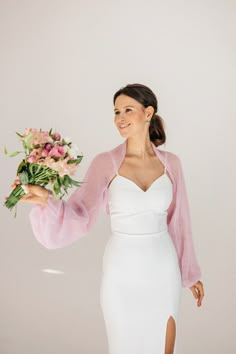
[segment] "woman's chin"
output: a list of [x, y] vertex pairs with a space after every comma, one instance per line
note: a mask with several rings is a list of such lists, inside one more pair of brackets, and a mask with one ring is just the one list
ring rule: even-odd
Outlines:
[[123, 131], [119, 131], [119, 132], [122, 137], [126, 137], [129, 136], [128, 132]]

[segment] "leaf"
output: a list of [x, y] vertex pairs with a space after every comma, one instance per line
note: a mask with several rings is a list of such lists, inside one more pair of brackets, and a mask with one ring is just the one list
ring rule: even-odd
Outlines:
[[6, 148], [7, 147], [4, 147], [4, 154], [10, 157], [13, 157], [21, 153], [23, 151], [17, 151], [10, 153], [9, 154]]
[[21, 153], [21, 151], [16, 151], [7, 155], [10, 157], [13, 157]]
[[60, 187], [62, 186], [62, 179], [59, 175], [57, 178], [57, 182]]
[[17, 175], [21, 172], [26, 165], [26, 163], [24, 159], [19, 165], [17, 171]]
[[31, 149], [32, 149], [31, 145], [30, 145], [32, 138], [33, 140], [34, 134], [30, 135], [29, 135], [24, 142], [24, 146], [25, 148], [30, 150]]
[[67, 164], [73, 164], [74, 163], [79, 164], [81, 161], [83, 157], [84, 156], [77, 156], [77, 159], [71, 159], [67, 161]]
[[63, 180], [63, 184], [66, 189], [69, 187], [69, 181], [70, 183], [69, 179], [69, 176], [67, 175], [65, 175]]
[[76, 181], [72, 179], [71, 180], [71, 184], [77, 187], [81, 186], [80, 185], [80, 182]]
[[16, 133], [20, 138], [24, 138], [24, 135], [22, 135], [17, 132]]
[[19, 174], [19, 176], [20, 180], [23, 185], [28, 184], [29, 181], [27, 172], [23, 171], [23, 172]]
[[53, 189], [56, 195], [58, 195], [60, 191], [60, 187], [57, 181], [58, 180], [56, 180], [53, 185]]
[[70, 159], [72, 160], [68, 160], [67, 163], [68, 164], [77, 164], [78, 162], [78, 160], [76, 159]]

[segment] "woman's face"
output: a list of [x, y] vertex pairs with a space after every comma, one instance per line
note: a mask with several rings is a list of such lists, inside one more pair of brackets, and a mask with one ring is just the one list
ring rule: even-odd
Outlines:
[[154, 107], [150, 106], [146, 108], [136, 100], [128, 96], [122, 94], [117, 97], [115, 102], [114, 109], [115, 114], [114, 118], [114, 122], [117, 128], [122, 136], [133, 136], [144, 132], [145, 128], [147, 131], [149, 127], [149, 123], [145, 122], [148, 118], [149, 121], [154, 111]]

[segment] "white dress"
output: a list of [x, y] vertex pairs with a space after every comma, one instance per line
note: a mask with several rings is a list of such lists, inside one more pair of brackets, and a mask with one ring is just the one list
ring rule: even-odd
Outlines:
[[175, 247], [168, 231], [167, 220], [167, 211], [172, 199], [172, 183], [165, 169], [164, 174], [155, 180], [147, 191], [143, 191], [139, 186], [129, 179], [117, 173], [109, 186], [108, 199], [112, 232], [106, 245], [103, 257], [103, 269], [100, 293], [100, 301], [107, 333], [109, 354], [164, 354], [165, 348], [166, 325], [170, 315], [174, 318], [176, 325], [175, 347], [174, 354], [176, 354], [177, 324], [181, 293], [181, 276]]

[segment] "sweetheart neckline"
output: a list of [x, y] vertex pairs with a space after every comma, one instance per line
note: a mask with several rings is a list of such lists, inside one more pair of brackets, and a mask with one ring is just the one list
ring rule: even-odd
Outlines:
[[146, 193], [147, 193], [154, 184], [156, 182], [160, 179], [165, 176], [168, 178], [171, 183], [172, 183], [168, 175], [164, 172], [161, 176], [158, 177], [154, 180], [146, 191], [144, 190], [138, 185], [133, 181], [130, 179], [124, 176], [117, 174], [115, 176], [110, 183], [109, 187], [107, 188], [109, 189], [112, 183], [116, 178], [117, 180], [117, 177], [120, 177], [130, 182], [136, 186], [141, 192]]

